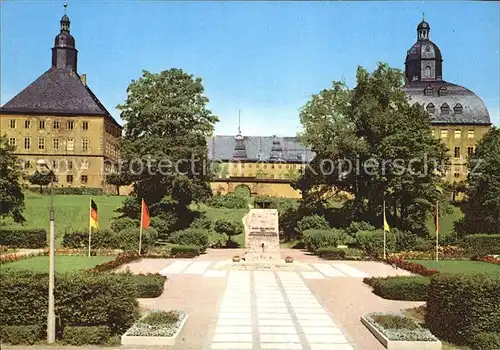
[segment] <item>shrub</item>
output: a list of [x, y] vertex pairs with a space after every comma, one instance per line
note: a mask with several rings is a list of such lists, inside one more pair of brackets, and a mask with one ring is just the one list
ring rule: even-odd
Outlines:
[[[93, 232], [91, 238], [91, 245], [92, 249], [115, 249], [119, 247], [117, 236], [112, 230], [104, 229], [97, 232]], [[74, 231], [72, 232], [66, 232], [63, 237], [62, 246], [68, 248], [81, 248], [88, 249], [88, 231]]]
[[47, 234], [46, 230], [42, 229], [0, 229], [0, 245], [4, 246], [8, 246], [14, 248], [30, 248], [34, 249], [39, 248], [44, 248], [47, 243]]
[[500, 349], [500, 332], [481, 332], [474, 335], [470, 344], [473, 349], [482, 350]]
[[385, 299], [395, 300], [418, 301], [425, 301], [427, 297], [427, 292], [430, 282], [429, 278], [418, 276], [394, 276], [396, 277], [376, 278], [365, 278], [363, 282], [373, 287], [373, 293]]
[[386, 314], [386, 315], [381, 314], [377, 314], [372, 316], [373, 321], [380, 325], [384, 328], [389, 329], [411, 329], [409, 330], [417, 329], [418, 325], [412, 320], [406, 317], [397, 315]]
[[238, 235], [242, 233], [243, 231], [243, 224], [240, 222], [224, 219], [217, 219], [214, 224], [214, 231], [215, 231], [220, 234], [224, 234], [228, 236], [230, 241], [232, 236]]
[[63, 331], [63, 335], [62, 338], [64, 342], [68, 344], [80, 346], [89, 344], [104, 345], [108, 340], [110, 336], [110, 331], [109, 327], [105, 326], [66, 326]]
[[480, 261], [488, 263], [492, 263], [495, 264], [500, 265], [500, 258], [498, 258], [491, 256], [478, 256], [476, 255], [471, 257], [471, 260], [476, 261]]
[[125, 229], [130, 228], [134, 228], [139, 226], [140, 222], [131, 218], [127, 217], [119, 217], [121, 218], [117, 218], [111, 222], [110, 226], [111, 230], [115, 232], [119, 232]]
[[177, 245], [171, 247], [171, 253], [172, 257], [179, 258], [192, 258], [198, 256], [200, 253], [200, 248], [196, 246], [188, 245]]
[[36, 325], [29, 325], [9, 326], [1, 324], [0, 329], [0, 336], [1, 342], [8, 343], [13, 345], [20, 344], [29, 344], [31, 345], [38, 341], [41, 337], [42, 330], [40, 326]]
[[328, 230], [330, 227], [327, 221], [323, 216], [315, 215], [309, 215], [311, 216], [306, 216], [301, 219], [297, 224], [297, 229], [300, 234], [304, 234], [305, 231], [313, 229], [316, 230]]
[[184, 229], [186, 230], [177, 231], [172, 233], [168, 240], [171, 243], [178, 245], [193, 246], [197, 246], [201, 252], [204, 252], [208, 246], [208, 242], [209, 238], [207, 232], [201, 229]]
[[337, 247], [337, 245], [346, 243], [347, 239], [347, 235], [342, 231], [337, 229], [324, 230], [308, 229], [303, 234], [303, 240], [306, 246], [307, 250], [315, 254], [317, 254], [319, 248], [330, 247]]
[[102, 272], [114, 270], [123, 265], [139, 259], [142, 257], [136, 252], [125, 252], [117, 255], [114, 260], [109, 261], [95, 266], [88, 271], [93, 272]]
[[[139, 245], [140, 229], [136, 227], [128, 228], [121, 231], [116, 235], [116, 237], [118, 244], [118, 248], [127, 251], [138, 251]], [[146, 252], [149, 248], [153, 246], [156, 240], [157, 236], [157, 232], [152, 226], [147, 230], [142, 230], [142, 236], [141, 253]]]
[[[112, 333], [123, 332], [131, 326], [138, 315], [138, 304], [135, 297], [136, 288], [121, 276], [110, 274], [94, 274], [83, 272], [74, 272], [70, 274], [56, 274], [55, 293], [54, 291], [56, 310], [58, 320], [57, 325], [63, 328], [68, 325], [83, 325], [90, 326], [107, 325]], [[2, 282], [0, 286], [0, 313], [3, 325], [25, 325], [30, 324], [46, 326], [47, 313], [48, 274], [29, 271], [11, 271], [2, 275]]]
[[[381, 258], [383, 255], [383, 250], [384, 232], [381, 230], [374, 231], [359, 231], [356, 235], [356, 243], [359, 248], [368, 256], [376, 258]], [[386, 252], [389, 253], [394, 251], [395, 245], [395, 238], [393, 232], [386, 232]]]
[[205, 216], [202, 216], [197, 218], [191, 223], [190, 228], [207, 230], [208, 231], [212, 230], [212, 227], [213, 221], [209, 219], [209, 218]]
[[483, 255], [496, 254], [500, 254], [500, 234], [476, 234], [472, 235], [468, 235], [463, 238], [462, 244], [465, 249], [471, 254]]
[[346, 249], [344, 249], [333, 247], [322, 247], [317, 250], [317, 255], [321, 258], [329, 260], [345, 260], [346, 256]]
[[[98, 196], [103, 195], [103, 189], [101, 188], [78, 187], [77, 187], [54, 187], [53, 190], [54, 195], [85, 195]], [[44, 187], [42, 193], [46, 195], [50, 195], [50, 188]]]
[[141, 320], [142, 323], [155, 326], [156, 325], [168, 324], [172, 324], [179, 321], [179, 313], [174, 311], [155, 311], [150, 313], [145, 317]]
[[397, 251], [403, 251], [414, 250], [417, 242], [417, 235], [410, 232], [396, 232], [398, 233], [393, 233], [395, 236], [395, 247]]
[[430, 276], [434, 275], [438, 273], [438, 271], [434, 269], [429, 269], [424, 266], [424, 265], [411, 262], [407, 262], [404, 258], [399, 258], [389, 257], [389, 258], [385, 260], [385, 262], [399, 268], [424, 276]]
[[158, 297], [163, 293], [164, 289], [165, 282], [167, 278], [159, 274], [140, 274], [138, 275], [130, 275], [131, 281], [135, 285], [136, 291], [136, 298], [154, 298]]
[[247, 198], [233, 193], [229, 193], [225, 195], [217, 195], [211, 198], [211, 199], [207, 204], [212, 207], [218, 208], [237, 209], [244, 209], [248, 208]]
[[500, 305], [500, 277], [486, 274], [465, 275], [457, 274], [439, 274], [432, 278], [429, 288], [425, 321], [426, 325], [435, 335], [444, 340], [453, 342], [458, 345], [471, 345], [475, 335], [484, 332], [500, 333], [500, 308], [495, 306]]
[[347, 228], [345, 229], [346, 233], [347, 233], [352, 236], [355, 236], [357, 232], [362, 231], [372, 231], [376, 229], [374, 226], [366, 222], [362, 221], [360, 222], [351, 222]]

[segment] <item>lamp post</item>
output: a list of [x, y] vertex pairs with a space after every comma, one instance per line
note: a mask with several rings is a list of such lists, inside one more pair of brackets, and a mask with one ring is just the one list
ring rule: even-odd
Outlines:
[[[50, 207], [49, 226], [50, 230], [49, 243], [49, 279], [48, 302], [47, 331], [47, 342], [50, 344], [55, 342], [55, 313], [54, 308], [55, 304], [54, 300], [55, 264], [55, 227], [54, 223], [55, 219], [54, 210], [53, 183], [53, 179], [51, 177], [50, 190]], [[54, 176], [52, 169], [50, 169], [45, 160], [38, 160], [37, 165], [41, 167], [45, 167], [49, 172], [52, 177]]]

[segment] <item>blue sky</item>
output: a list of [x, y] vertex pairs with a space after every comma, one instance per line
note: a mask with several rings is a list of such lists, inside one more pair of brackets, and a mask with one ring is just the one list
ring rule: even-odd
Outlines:
[[[380, 60], [403, 69], [406, 52], [416, 40], [416, 27], [424, 11], [431, 28], [431, 38], [443, 52], [443, 78], [471, 89], [483, 99], [495, 124], [500, 125], [500, 4], [496, 2], [247, 2], [76, 1], [69, 1], [68, 14], [71, 20], [71, 32], [76, 39], [79, 73], [86, 73], [89, 85], [112, 114], [120, 121], [116, 105], [124, 101], [128, 84], [140, 75], [142, 68], [154, 72], [176, 67], [202, 78], [212, 111], [221, 118], [214, 131], [218, 134], [236, 134], [238, 109], [242, 116], [242, 130], [245, 135], [294, 135], [300, 130], [299, 109], [315, 93], [330, 86], [332, 80], [344, 79], [353, 87], [356, 67], [361, 65], [372, 71]], [[59, 31], [59, 21], [63, 12], [62, 1], [7, 1], [1, 3], [1, 104], [6, 102], [49, 68], [54, 37]]]

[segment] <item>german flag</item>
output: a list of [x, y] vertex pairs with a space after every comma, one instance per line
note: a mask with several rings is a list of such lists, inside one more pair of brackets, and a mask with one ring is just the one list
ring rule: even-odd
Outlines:
[[90, 202], [90, 227], [94, 227], [94, 228], [98, 229], [98, 215], [97, 206], [95, 202], [91, 199]]

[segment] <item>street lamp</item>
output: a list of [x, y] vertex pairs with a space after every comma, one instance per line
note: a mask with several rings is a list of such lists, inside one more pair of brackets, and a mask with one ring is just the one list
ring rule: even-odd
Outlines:
[[50, 190], [50, 212], [49, 221], [50, 225], [49, 248], [49, 280], [48, 303], [47, 330], [47, 342], [50, 344], [55, 342], [55, 313], [54, 308], [55, 304], [54, 299], [54, 288], [55, 280], [54, 276], [55, 272], [55, 241], [54, 208], [53, 185], [53, 178], [54, 174], [47, 164], [45, 160], [41, 159], [37, 161], [37, 165], [41, 168], [45, 168], [48, 170], [51, 177]]

